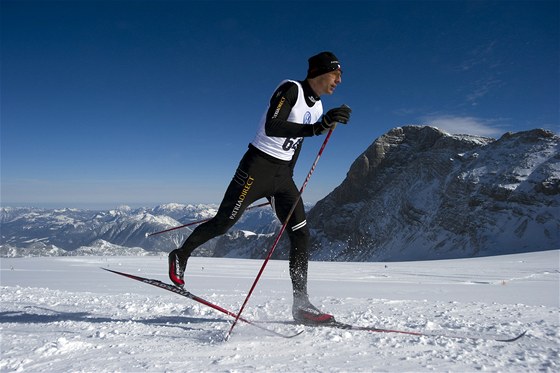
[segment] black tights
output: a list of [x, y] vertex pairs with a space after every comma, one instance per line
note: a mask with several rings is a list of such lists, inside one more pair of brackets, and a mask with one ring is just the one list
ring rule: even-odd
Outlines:
[[197, 227], [179, 249], [182, 256], [188, 258], [196, 248], [213, 238], [226, 233], [239, 219], [247, 207], [259, 199], [274, 197], [274, 206], [278, 219], [283, 223], [297, 199], [297, 205], [291, 216], [286, 228], [286, 232], [289, 236], [291, 247], [289, 258], [289, 267], [294, 293], [298, 296], [307, 294], [308, 249], [309, 243], [309, 230], [306, 223], [306, 218], [303, 203], [299, 196], [299, 192], [292, 178], [292, 170], [288, 163], [273, 158], [250, 146], [240, 163], [233, 178], [228, 187], [215, 217]]

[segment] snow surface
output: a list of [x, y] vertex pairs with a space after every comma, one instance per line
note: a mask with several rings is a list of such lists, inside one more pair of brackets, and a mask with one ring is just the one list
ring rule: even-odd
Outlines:
[[[559, 250], [533, 253], [470, 259], [415, 262], [367, 263], [310, 262], [310, 292], [312, 301], [344, 322], [390, 328], [450, 333], [458, 335], [515, 335], [527, 329], [527, 336], [513, 343], [501, 343], [497, 341], [414, 336], [298, 326], [290, 323], [291, 290], [287, 262], [270, 261], [243, 315], [247, 319], [277, 321], [264, 325], [284, 333], [305, 330], [303, 334], [292, 339], [283, 339], [246, 324], [239, 324], [228, 342], [221, 341], [230, 324], [229, 317], [175, 294], [103, 271], [101, 266], [166, 281], [166, 258], [162, 256], [134, 257], [96, 257], [2, 258], [1, 263], [1, 303], [0, 314], [1, 352], [0, 371], [53, 372], [355, 372], [453, 371], [556, 372], [560, 369]], [[263, 261], [257, 260], [192, 257], [188, 263], [188, 290], [234, 312], [238, 310]]]

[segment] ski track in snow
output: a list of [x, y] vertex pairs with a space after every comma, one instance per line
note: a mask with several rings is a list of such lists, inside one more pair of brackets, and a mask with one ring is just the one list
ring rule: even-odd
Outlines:
[[[239, 323], [228, 343], [221, 341], [230, 325], [229, 317], [183, 297], [100, 270], [101, 266], [166, 281], [166, 257], [110, 257], [2, 258], [1, 263], [0, 329], [1, 333], [0, 372], [252, 372], [401, 372], [454, 371], [557, 372], [560, 368], [559, 251], [471, 259], [421, 262], [379, 263], [310, 263], [310, 297], [317, 306], [336, 315], [340, 322], [407, 330], [442, 332], [459, 335], [515, 335], [527, 329], [527, 335], [515, 343], [501, 343], [496, 341], [413, 336], [297, 326], [290, 323], [291, 290], [287, 262], [271, 260], [243, 315], [246, 319], [276, 321], [264, 325], [287, 334], [303, 329], [306, 333], [291, 339], [276, 337], [252, 326]], [[189, 262], [187, 281], [191, 292], [234, 312], [238, 310], [262, 262], [257, 260], [193, 258]]]

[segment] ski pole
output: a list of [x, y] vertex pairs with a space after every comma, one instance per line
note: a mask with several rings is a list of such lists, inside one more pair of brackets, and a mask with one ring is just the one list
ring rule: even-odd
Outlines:
[[[208, 221], [212, 219], [213, 218], [207, 218], [205, 219], [188, 223], [183, 225], [156, 232], [152, 233], [146, 233], [144, 237], [148, 237], [168, 232], [182, 228], [189, 226], [203, 223]], [[270, 202], [266, 202], [258, 205], [248, 207], [246, 210], [250, 210], [251, 209], [265, 206], [270, 204]]]
[[325, 148], [329, 140], [334, 128], [331, 128], [328, 133], [304, 182], [301, 188], [298, 196], [287, 216], [282, 226], [259, 271], [236, 317], [229, 330], [223, 340], [228, 340], [247, 303], [259, 280], [280, 239], [286, 228], [291, 216], [295, 210], [305, 188], [308, 183]]

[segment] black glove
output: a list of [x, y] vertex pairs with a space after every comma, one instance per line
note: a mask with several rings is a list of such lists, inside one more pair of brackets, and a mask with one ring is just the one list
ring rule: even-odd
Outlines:
[[351, 109], [346, 105], [342, 105], [341, 107], [337, 108], [330, 109], [326, 114], [324, 114], [321, 120], [313, 125], [313, 131], [314, 135], [324, 134], [332, 128], [338, 123], [347, 124], [350, 118], [351, 113]]

